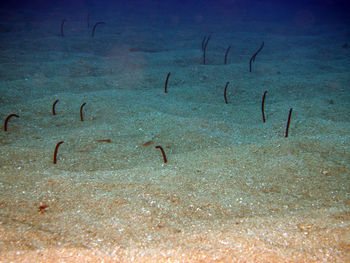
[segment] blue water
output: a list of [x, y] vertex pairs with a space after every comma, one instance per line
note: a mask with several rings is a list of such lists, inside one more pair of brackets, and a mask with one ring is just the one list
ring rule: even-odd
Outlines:
[[[190, 262], [224, 260], [228, 262], [246, 261], [295, 262], [325, 261], [346, 262], [349, 225], [350, 153], [350, 7], [346, 0], [308, 1], [184, 1], [172, 1], [13, 1], [0, 3], [0, 119], [4, 125], [6, 117], [15, 114], [0, 132], [0, 258], [19, 262], [28, 260], [47, 261], [50, 254], [54, 259], [61, 259], [70, 254], [79, 262], [79, 252], [101, 262], [93, 251], [99, 251], [105, 260], [148, 262], [167, 260]], [[293, 108], [287, 138], [286, 131], [288, 114]], [[53, 163], [55, 145], [61, 141], [56, 157], [57, 163]], [[262, 115], [262, 98], [265, 91], [264, 121]], [[56, 115], [52, 114], [53, 103], [57, 100]], [[167, 157], [166, 164], [160, 150], [161, 145]]]

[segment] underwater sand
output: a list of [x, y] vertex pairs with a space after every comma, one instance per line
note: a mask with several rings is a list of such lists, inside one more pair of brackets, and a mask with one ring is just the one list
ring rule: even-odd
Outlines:
[[[0, 114], [2, 122], [11, 113], [19, 114], [19, 118], [10, 118], [7, 132], [0, 131], [0, 262], [283, 262], [350, 262], [350, 49], [342, 46], [350, 41], [350, 31], [342, 24], [328, 24], [303, 28], [257, 21], [203, 22], [194, 23], [166, 16], [140, 20], [118, 16], [103, 17], [106, 24], [97, 26], [94, 39], [85, 23], [86, 13], [66, 18], [64, 39], [58, 35], [62, 12], [39, 17], [28, 11], [14, 13], [2, 11], [0, 63]], [[207, 65], [202, 64], [201, 42], [204, 35], [213, 34], [207, 46]], [[253, 64], [253, 72], [249, 73], [249, 59], [263, 41], [265, 45]], [[261, 120], [261, 97], [268, 90], [265, 103], [266, 123]], [[288, 139], [284, 135], [289, 108], [293, 108]], [[53, 165], [53, 151], [58, 141], [65, 141], [58, 149], [57, 164]], [[80, 121], [79, 108], [85, 101], [84, 122]], [[164, 148], [168, 161], [165, 165], [157, 144]], [[223, 64], [225, 51], [231, 45], [227, 66]], [[164, 93], [165, 78], [169, 71], [168, 94]], [[229, 81], [226, 105], [223, 96], [225, 84]], [[56, 115], [52, 116], [51, 107], [57, 98]]]

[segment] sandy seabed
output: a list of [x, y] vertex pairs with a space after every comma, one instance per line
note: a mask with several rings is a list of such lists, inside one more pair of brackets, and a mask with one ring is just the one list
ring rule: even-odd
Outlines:
[[[20, 116], [9, 120], [7, 132], [0, 130], [0, 262], [350, 262], [350, 155], [349, 133], [350, 127], [349, 64], [350, 50], [344, 45], [349, 39], [349, 31], [341, 25], [327, 25], [302, 28], [271, 23], [233, 22], [229, 25], [196, 23], [190, 27], [179, 19], [169, 21], [163, 17], [155, 17], [141, 24], [137, 20], [107, 17], [106, 25], [100, 25], [93, 40], [84, 23], [84, 16], [67, 18], [64, 39], [55, 30], [63, 14], [42, 15], [39, 22], [32, 13], [1, 11], [0, 116], [3, 121], [11, 112]], [[202, 64], [201, 38], [212, 32], [212, 37], [208, 44], [207, 65]], [[248, 71], [249, 59], [264, 40], [265, 46], [253, 65], [253, 73]], [[261, 96], [268, 89], [265, 108], [267, 121], [262, 123], [260, 108]], [[283, 137], [289, 108], [293, 108], [289, 137]], [[228, 45], [232, 45], [228, 64], [223, 66], [223, 55]], [[59, 141], [65, 141], [59, 147], [56, 166], [52, 162], [54, 148]], [[224, 104], [223, 91], [228, 80], [228, 104]], [[164, 163], [158, 144], [164, 148], [169, 162]], [[84, 121], [80, 121], [79, 108], [85, 102]], [[164, 94], [164, 80], [169, 71], [168, 93]], [[57, 98], [56, 115], [52, 116], [51, 107]]]

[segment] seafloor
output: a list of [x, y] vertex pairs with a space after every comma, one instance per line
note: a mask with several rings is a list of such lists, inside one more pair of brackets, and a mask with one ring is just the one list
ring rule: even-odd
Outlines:
[[[185, 19], [175, 16], [128, 16], [121, 14], [91, 15], [91, 26], [87, 27], [85, 11], [68, 16], [61, 10], [45, 14], [28, 10], [2, 11], [0, 25], [0, 114], [2, 125], [9, 114], [18, 114], [9, 120], [7, 132], [0, 130], [0, 262], [317, 262], [350, 262], [350, 46], [350, 29], [341, 23], [301, 25], [241, 20], [208, 20], [201, 16]], [[203, 65], [201, 44], [204, 36], [210, 35], [205, 65]], [[264, 40], [264, 47], [257, 56], [249, 73], [249, 60]], [[293, 108], [288, 138], [284, 137], [289, 108]], [[266, 123], [262, 122], [261, 99], [267, 89], [265, 104]], [[64, 141], [57, 151], [57, 165], [53, 164], [54, 148], [59, 141]], [[98, 20], [107, 23], [96, 26], [95, 38], [91, 37], [92, 25]], [[227, 46], [231, 46], [227, 65], [223, 64]], [[164, 163], [158, 144], [164, 148], [168, 161]], [[167, 72], [171, 72], [166, 95], [164, 85]], [[60, 23], [65, 18], [64, 37], [60, 37]], [[227, 105], [224, 100], [224, 86], [228, 80]], [[79, 108], [84, 102], [83, 114], [84, 121], [80, 121]], [[56, 115], [52, 116], [52, 105], [57, 98]]]

